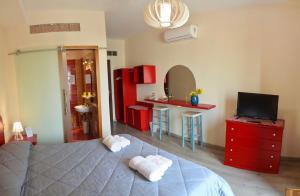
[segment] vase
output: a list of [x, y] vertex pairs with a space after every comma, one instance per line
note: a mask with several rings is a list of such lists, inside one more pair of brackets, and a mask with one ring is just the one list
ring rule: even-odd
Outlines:
[[194, 106], [198, 105], [199, 101], [199, 100], [198, 96], [191, 96], [191, 104]]

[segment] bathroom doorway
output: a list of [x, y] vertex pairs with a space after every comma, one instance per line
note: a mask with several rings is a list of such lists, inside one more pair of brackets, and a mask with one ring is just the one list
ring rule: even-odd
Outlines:
[[61, 64], [61, 83], [63, 94], [64, 134], [65, 142], [71, 142], [94, 139], [101, 137], [101, 112], [100, 106], [99, 85], [99, 58], [98, 47], [94, 46], [88, 47], [69, 47], [65, 46], [59, 53]]

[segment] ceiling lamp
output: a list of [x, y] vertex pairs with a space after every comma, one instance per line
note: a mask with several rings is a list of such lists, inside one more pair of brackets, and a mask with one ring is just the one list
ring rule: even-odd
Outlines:
[[180, 0], [155, 0], [155, 1], [151, 3], [145, 8], [144, 17], [145, 22], [150, 26], [156, 28], [175, 28], [183, 26], [188, 20], [189, 16], [189, 10], [187, 6]]

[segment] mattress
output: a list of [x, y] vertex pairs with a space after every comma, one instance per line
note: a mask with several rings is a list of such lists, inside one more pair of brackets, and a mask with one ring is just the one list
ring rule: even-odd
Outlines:
[[[110, 151], [98, 140], [93, 140], [81, 142], [51, 145], [40, 145], [32, 146], [27, 142], [15, 142], [4, 145], [0, 148], [0, 189], [1, 195], [13, 196], [18, 195], [35, 196], [45, 195], [54, 196], [95, 196], [99, 195], [108, 196], [189, 196], [229, 196], [234, 195], [229, 185], [223, 178], [206, 168], [176, 156], [142, 141], [130, 135], [121, 135], [131, 140], [131, 145], [116, 153]], [[138, 173], [128, 167], [129, 160], [137, 155], [146, 156], [152, 154], [158, 154], [166, 157], [172, 160], [173, 164], [166, 172], [162, 179], [157, 182], [150, 182]]]

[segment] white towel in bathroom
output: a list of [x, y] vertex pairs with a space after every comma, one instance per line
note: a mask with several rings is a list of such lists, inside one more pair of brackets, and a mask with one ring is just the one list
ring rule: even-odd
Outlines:
[[113, 136], [109, 135], [110, 136], [105, 137], [102, 142], [113, 152], [117, 152], [121, 150], [122, 148], [121, 144], [119, 144], [121, 143], [117, 141]]
[[155, 182], [160, 180], [164, 174], [164, 173], [161, 172], [161, 168], [156, 164], [153, 162], [143, 157], [139, 156], [132, 158], [129, 163], [129, 167], [130, 167], [135, 170], [136, 170], [151, 182]]
[[121, 146], [123, 147], [121, 148], [124, 148], [129, 145], [130, 145], [130, 140], [127, 139], [127, 138], [117, 135], [115, 135], [114, 137], [119, 143], [120, 141]]
[[141, 156], [137, 156], [131, 159], [129, 163], [129, 167], [130, 167], [135, 170], [136, 170], [150, 181], [154, 182], [160, 180], [164, 174], [167, 169], [172, 165], [172, 160], [170, 160], [166, 158], [159, 155], [150, 155], [145, 158]]

